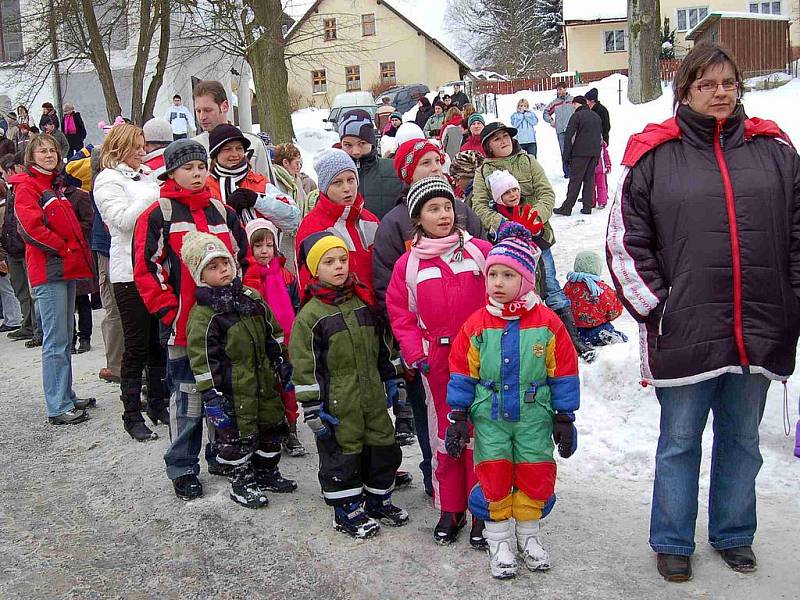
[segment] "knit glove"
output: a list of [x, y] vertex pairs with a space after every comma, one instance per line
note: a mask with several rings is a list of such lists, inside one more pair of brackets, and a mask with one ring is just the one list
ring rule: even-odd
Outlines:
[[430, 371], [430, 366], [427, 358], [425, 358], [416, 362], [414, 366], [424, 375], [428, 375]]
[[304, 407], [304, 421], [312, 431], [317, 439], [322, 440], [326, 440], [331, 438], [333, 434], [332, 427], [339, 424], [338, 419], [326, 413], [323, 408], [320, 402]]
[[238, 213], [245, 209], [253, 207], [258, 199], [258, 193], [252, 190], [242, 188], [238, 188], [229, 195], [226, 203]]
[[452, 410], [448, 415], [448, 419], [450, 423], [446, 431], [445, 446], [448, 455], [453, 458], [459, 458], [469, 442], [470, 438], [466, 411], [462, 410]]
[[530, 205], [526, 205], [521, 209], [519, 205], [513, 208], [511, 220], [525, 227], [531, 234], [534, 237], [538, 236], [542, 231], [544, 227], [543, 223], [537, 221], [539, 216], [537, 211]]
[[556, 413], [554, 417], [553, 432], [553, 439], [558, 448], [559, 455], [564, 458], [568, 458], [573, 455], [577, 448], [577, 431], [574, 425], [574, 415], [569, 413]]
[[292, 382], [293, 368], [292, 364], [285, 360], [276, 366], [276, 371], [281, 387], [284, 392], [290, 392], [294, 390], [294, 386]]
[[224, 429], [232, 427], [233, 423], [231, 417], [233, 413], [233, 405], [229, 398], [213, 388], [202, 393], [202, 399], [205, 407], [206, 415], [210, 423], [217, 429]]
[[397, 378], [386, 381], [387, 399], [387, 408], [390, 408], [394, 406], [404, 407], [406, 403], [407, 397], [406, 382], [402, 379]]

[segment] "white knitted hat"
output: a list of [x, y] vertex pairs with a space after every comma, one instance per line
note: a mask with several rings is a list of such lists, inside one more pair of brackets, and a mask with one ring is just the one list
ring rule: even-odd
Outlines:
[[236, 263], [225, 244], [217, 237], [208, 233], [196, 231], [191, 231], [184, 235], [181, 250], [181, 259], [189, 270], [197, 286], [206, 285], [201, 282], [202, 271], [211, 260], [218, 257], [226, 258], [230, 261], [231, 266], [235, 268]]

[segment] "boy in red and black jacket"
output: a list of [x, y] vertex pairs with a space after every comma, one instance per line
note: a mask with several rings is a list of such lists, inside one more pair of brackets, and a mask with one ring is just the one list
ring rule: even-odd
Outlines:
[[[202, 496], [202, 486], [197, 476], [199, 472], [199, 454], [202, 443], [202, 400], [196, 389], [195, 380], [186, 351], [186, 328], [190, 311], [195, 303], [196, 285], [188, 269], [181, 259], [181, 249], [184, 235], [191, 230], [214, 234], [223, 242], [237, 262], [237, 269], [246, 285], [256, 287], [259, 280], [246, 270], [254, 263], [245, 232], [235, 212], [212, 197], [207, 184], [207, 153], [203, 146], [192, 140], [182, 139], [171, 143], [164, 152], [165, 172], [158, 177], [166, 182], [161, 189], [161, 198], [144, 212], [137, 220], [133, 243], [134, 281], [148, 310], [159, 318], [170, 331], [168, 346], [168, 375], [172, 384], [174, 408], [170, 413], [172, 442], [164, 458], [168, 477], [172, 480], [176, 495], [185, 501]], [[207, 460], [217, 462], [207, 453]]]

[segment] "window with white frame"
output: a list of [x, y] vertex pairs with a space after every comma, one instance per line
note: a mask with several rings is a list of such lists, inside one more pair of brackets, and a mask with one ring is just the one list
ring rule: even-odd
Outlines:
[[314, 94], [327, 92], [327, 86], [326, 69], [321, 69], [319, 70], [312, 70], [311, 74], [312, 78], [312, 88]]
[[753, 13], [770, 14], [778, 15], [782, 14], [780, 1], [766, 1], [764, 2], [753, 2], [749, 3], [749, 12]]
[[2, 0], [0, 3], [0, 62], [11, 62], [21, 59], [24, 52], [23, 45], [21, 19], [20, 4], [19, 0]]
[[682, 8], [677, 10], [677, 31], [687, 31], [693, 28], [708, 15], [708, 6], [704, 6], [702, 7], [698, 7]]
[[622, 52], [626, 50], [625, 36], [625, 32], [622, 28], [618, 30], [612, 30], [604, 31], [604, 52], [608, 53], [617, 52]]

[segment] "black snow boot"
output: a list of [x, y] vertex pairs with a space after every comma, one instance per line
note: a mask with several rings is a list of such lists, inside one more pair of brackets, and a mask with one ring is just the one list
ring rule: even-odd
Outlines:
[[440, 545], [449, 545], [455, 542], [461, 529], [466, 525], [466, 516], [465, 512], [457, 513], [442, 511], [438, 522], [434, 529], [434, 542]]
[[265, 491], [271, 491], [277, 493], [289, 493], [294, 491], [298, 488], [296, 481], [284, 478], [280, 472], [278, 466], [270, 469], [256, 469], [255, 476], [258, 487]]
[[305, 448], [299, 439], [297, 433], [297, 428], [296, 423], [289, 425], [289, 433], [283, 441], [283, 447], [287, 454], [292, 457], [300, 457], [306, 455], [306, 450]]
[[479, 550], [486, 550], [488, 546], [483, 534], [485, 528], [484, 521], [473, 516], [472, 519], [472, 524], [470, 532], [470, 539], [469, 541], [472, 548]]
[[160, 422], [168, 426], [170, 423], [169, 403], [167, 390], [167, 386], [165, 385], [166, 369], [147, 368], [147, 414], [155, 427]]
[[413, 414], [409, 401], [403, 406], [397, 406], [394, 408], [395, 422], [395, 439], [400, 446], [414, 445], [415, 439], [415, 428]]
[[339, 505], [334, 507], [334, 528], [338, 531], [344, 532], [354, 538], [359, 539], [363, 539], [372, 537], [378, 534], [380, 530], [380, 524], [368, 516], [360, 502], [347, 503], [349, 504]]
[[565, 307], [555, 311], [564, 324], [572, 340], [574, 346], [580, 358], [587, 363], [592, 363], [597, 357], [597, 350], [583, 342], [577, 330], [573, 315], [569, 307]]
[[148, 428], [141, 413], [140, 382], [138, 379], [121, 379], [121, 389], [122, 393], [120, 398], [124, 407], [124, 411], [122, 419], [126, 432], [135, 440], [141, 442], [158, 439], [158, 435]]
[[380, 496], [371, 494], [367, 494], [366, 499], [366, 512], [369, 517], [389, 526], [398, 527], [406, 525], [409, 520], [409, 516], [406, 510], [393, 505], [390, 494]]
[[230, 498], [235, 502], [247, 508], [256, 509], [267, 506], [269, 502], [266, 496], [256, 482], [255, 473], [252, 464], [248, 462], [244, 465], [236, 466], [231, 477], [231, 487]]
[[401, 488], [410, 486], [413, 480], [413, 476], [409, 472], [401, 470], [397, 470], [395, 478], [395, 489], [399, 489]]
[[202, 497], [203, 493], [203, 487], [197, 476], [193, 474], [189, 474], [178, 477], [173, 481], [173, 485], [176, 496], [181, 499], [187, 501]]

